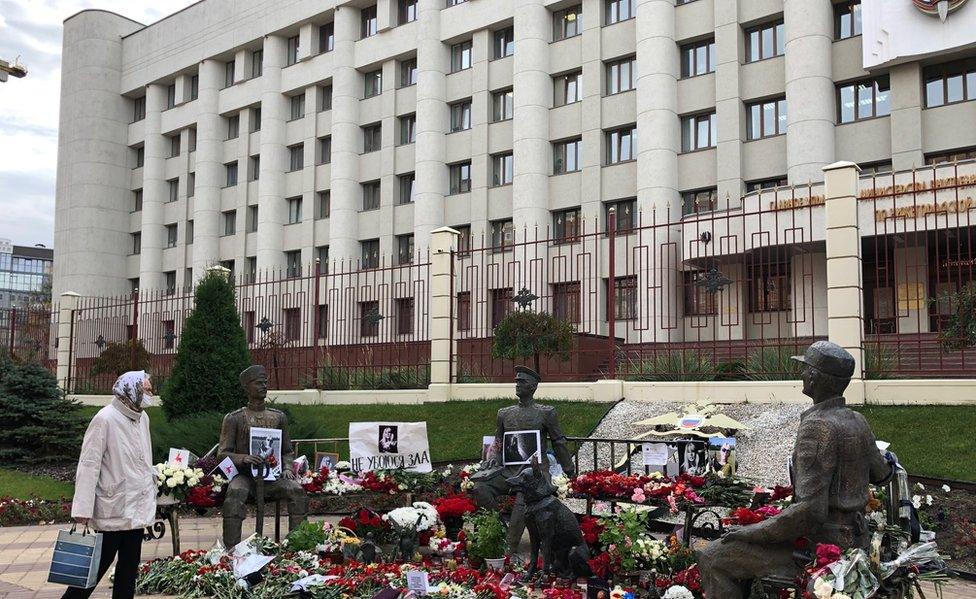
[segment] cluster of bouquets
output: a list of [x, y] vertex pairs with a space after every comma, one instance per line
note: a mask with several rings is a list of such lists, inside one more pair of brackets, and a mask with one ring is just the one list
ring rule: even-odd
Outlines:
[[160, 463], [155, 466], [158, 494], [162, 497], [167, 496], [177, 501], [183, 501], [187, 496], [191, 489], [199, 485], [206, 475], [202, 469]]

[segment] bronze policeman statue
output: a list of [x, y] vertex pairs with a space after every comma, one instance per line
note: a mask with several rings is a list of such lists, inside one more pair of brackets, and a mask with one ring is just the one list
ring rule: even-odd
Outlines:
[[255, 482], [250, 466], [263, 466], [264, 459], [258, 455], [252, 455], [250, 445], [250, 427], [277, 429], [282, 431], [281, 445], [282, 475], [277, 481], [264, 481], [265, 498], [287, 498], [290, 530], [306, 519], [307, 509], [307, 498], [304, 490], [297, 481], [292, 468], [294, 456], [288, 430], [288, 420], [283, 412], [265, 406], [268, 382], [267, 372], [263, 366], [253, 365], [240, 373], [240, 381], [245, 390], [248, 400], [248, 405], [224, 416], [220, 435], [218, 460], [229, 456], [239, 471], [238, 475], [229, 483], [223, 508], [223, 542], [228, 549], [240, 542], [242, 523], [246, 515], [246, 501], [255, 494]]
[[855, 368], [854, 358], [845, 350], [832, 342], [820, 341], [810, 346], [804, 355], [792, 358], [803, 363], [803, 393], [813, 399], [815, 405], [802, 414], [792, 459], [791, 473], [794, 484], [794, 503], [773, 518], [729, 532], [719, 540], [712, 542], [701, 554], [699, 564], [707, 597], [738, 599], [746, 596], [749, 581], [773, 575], [790, 577], [800, 572], [794, 560], [794, 542], [801, 537], [808, 539], [811, 549], [818, 544], [835, 544], [843, 550], [854, 547], [866, 548], [869, 540], [864, 515], [865, 507], [869, 499], [869, 483], [886, 483], [892, 472], [893, 454], [882, 456], [869, 426], [862, 415], [846, 407], [843, 393], [849, 384]]

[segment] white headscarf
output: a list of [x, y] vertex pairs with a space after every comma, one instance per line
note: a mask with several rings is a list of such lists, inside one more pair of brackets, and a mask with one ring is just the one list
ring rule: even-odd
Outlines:
[[148, 375], [145, 371], [139, 371], [130, 371], [119, 376], [113, 387], [113, 394], [124, 403], [133, 409], [138, 411], [145, 407], [149, 407], [155, 404], [151, 395], [143, 390], [146, 379]]

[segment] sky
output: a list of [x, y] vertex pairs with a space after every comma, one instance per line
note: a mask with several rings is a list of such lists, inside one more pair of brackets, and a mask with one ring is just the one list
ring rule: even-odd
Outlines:
[[58, 117], [59, 113], [62, 24], [67, 17], [87, 8], [98, 8], [112, 11], [142, 23], [152, 23], [191, 4], [193, 0], [0, 0], [0, 57], [12, 63], [18, 57], [29, 73], [22, 79], [10, 77], [6, 83], [0, 83], [0, 236], [18, 245], [42, 244], [53, 248]]

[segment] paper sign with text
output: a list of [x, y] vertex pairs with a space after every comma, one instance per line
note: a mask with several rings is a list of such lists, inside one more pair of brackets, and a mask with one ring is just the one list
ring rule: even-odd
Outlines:
[[664, 443], [643, 443], [642, 448], [643, 462], [644, 466], [664, 466], [668, 461], [668, 446]]
[[426, 473], [432, 471], [432, 466], [429, 447], [426, 422], [362, 422], [356, 423], [350, 422], [349, 429], [350, 462], [353, 472], [399, 469]]
[[419, 570], [411, 570], [406, 573], [406, 577], [408, 589], [419, 595], [425, 595], [429, 594], [429, 581], [427, 572]]

